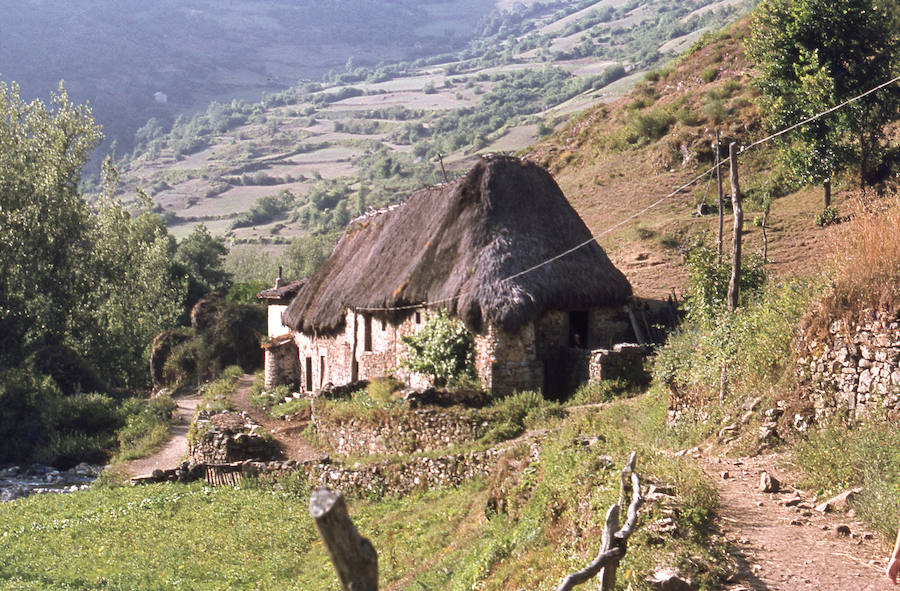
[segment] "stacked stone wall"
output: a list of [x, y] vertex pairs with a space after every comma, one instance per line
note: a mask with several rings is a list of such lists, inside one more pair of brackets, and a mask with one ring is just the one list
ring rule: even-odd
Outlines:
[[319, 439], [339, 455], [361, 454], [386, 454], [427, 452], [457, 444], [476, 440], [486, 432], [488, 424], [478, 418], [474, 411], [463, 411], [441, 410], [427, 408], [410, 411], [401, 421], [378, 425], [356, 419], [344, 420], [334, 420], [313, 414], [313, 422]]
[[265, 357], [264, 372], [264, 385], [267, 390], [283, 384], [298, 384], [300, 379], [299, 353], [296, 345], [292, 340], [269, 343], [264, 348]]
[[880, 410], [900, 411], [900, 323], [896, 315], [871, 311], [865, 315], [870, 319], [860, 322], [833, 321], [826, 336], [800, 338], [797, 370], [804, 394], [812, 404], [817, 420], [846, 410], [851, 416], [862, 418]]
[[190, 443], [189, 453], [190, 461], [196, 464], [205, 463], [225, 463], [243, 460], [277, 457], [277, 446], [271, 438], [266, 436], [264, 429], [252, 421], [246, 413], [237, 413], [229, 411], [214, 412], [210, 411], [200, 411], [193, 426], [195, 434]]
[[[276, 480], [302, 471], [313, 486], [324, 486], [340, 490], [346, 494], [360, 494], [384, 496], [401, 496], [438, 487], [458, 486], [471, 479], [489, 477], [498, 461], [511, 447], [507, 445], [483, 451], [454, 454], [440, 457], [413, 457], [401, 462], [384, 461], [366, 465], [350, 467], [334, 465], [325, 459], [305, 462], [289, 461], [260, 461], [250, 460], [229, 463], [229, 467], [245, 476]], [[170, 480], [191, 480], [203, 477], [205, 468], [203, 464], [189, 465], [185, 463], [182, 467], [169, 470], [160, 470], [152, 476], [134, 479], [141, 483]], [[521, 444], [528, 446], [527, 456], [532, 463], [539, 458], [541, 441], [538, 437]]]
[[626, 379], [640, 375], [643, 371], [643, 362], [646, 355], [646, 348], [641, 345], [626, 343], [615, 344], [612, 349], [598, 349], [591, 352], [589, 370], [590, 380], [598, 381], [621, 378]]

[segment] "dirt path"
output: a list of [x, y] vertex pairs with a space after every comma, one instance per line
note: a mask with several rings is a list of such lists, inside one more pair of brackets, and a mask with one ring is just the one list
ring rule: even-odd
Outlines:
[[176, 398], [177, 405], [170, 428], [171, 439], [157, 452], [147, 457], [130, 461], [124, 464], [124, 471], [130, 476], [139, 476], [150, 475], [156, 469], [170, 469], [178, 466], [186, 455], [188, 450], [187, 441], [188, 429], [195, 409], [200, 399], [199, 397]]
[[252, 404], [249, 398], [249, 393], [254, 380], [254, 375], [245, 374], [238, 379], [235, 390], [231, 396], [231, 400], [237, 410], [246, 412], [254, 422], [260, 425], [270, 432], [279, 444], [285, 460], [307, 461], [321, 458], [323, 454], [314, 448], [302, 434], [308, 425], [308, 420], [295, 417], [291, 417], [287, 419], [274, 419], [264, 410]]
[[[731, 591], [745, 590], [764, 591], [873, 591], [893, 588], [882, 574], [886, 549], [862, 524], [842, 513], [823, 514], [815, 510], [813, 496], [790, 486], [796, 480], [795, 476], [779, 468], [781, 457], [771, 454], [748, 458], [702, 458], [703, 467], [716, 482], [720, 496], [719, 528], [728, 542], [730, 554], [738, 566], [738, 572], [725, 588]], [[782, 482], [780, 493], [764, 493], [759, 491], [760, 475], [765, 470]], [[838, 533], [837, 526], [849, 526], [850, 535]]]

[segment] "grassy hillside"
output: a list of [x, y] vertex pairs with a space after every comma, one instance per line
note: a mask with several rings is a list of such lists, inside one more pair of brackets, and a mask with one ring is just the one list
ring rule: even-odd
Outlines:
[[481, 24], [476, 38], [462, 51], [373, 68], [351, 65], [319, 84], [303, 84], [266, 97], [259, 104], [236, 101], [210, 105], [205, 112], [171, 126], [153, 120], [137, 133], [138, 149], [124, 167], [125, 192], [131, 195], [138, 186], [147, 189], [175, 235], [185, 235], [194, 224], [202, 223], [234, 244], [250, 243], [278, 253], [297, 236], [338, 229], [361, 210], [402, 200], [412, 189], [443, 180], [439, 156], [450, 174], [467, 167], [477, 152], [520, 149], [546, 134], [576, 111], [621, 95], [648, 66], [666, 59], [705, 30], [719, 26], [746, 5], [705, 1], [685, 4], [668, 0], [633, 0], [629, 3], [587, 0], [576, 2], [518, 4], [488, 17]]
[[[697, 240], [713, 241], [718, 230], [716, 178], [708, 172], [714, 163], [715, 132], [718, 128], [722, 142], [746, 145], [764, 136], [752, 81], [752, 67], [744, 53], [743, 41], [747, 34], [747, 21], [742, 21], [718, 33], [707, 35], [672, 63], [647, 74], [628, 95], [612, 103], [589, 110], [549, 138], [527, 151], [528, 156], [548, 166], [577, 210], [642, 297], [664, 298], [674, 289], [680, 294], [687, 279], [683, 255]], [[791, 182], [777, 166], [772, 146], [766, 143], [739, 157], [740, 186], [745, 198], [744, 253], [763, 253], [762, 214], [767, 197], [774, 198], [767, 221], [768, 271], [775, 276], [804, 273], [817, 267], [821, 249], [835, 229], [816, 227], [814, 218], [822, 211], [822, 188], [809, 187], [793, 192], [789, 188]], [[726, 214], [724, 244], [727, 258], [731, 242], [730, 189], [727, 164], [722, 170]], [[856, 195], [849, 177], [835, 181], [835, 205], [839, 211]], [[680, 185], [706, 174], [690, 187], [668, 198]], [[703, 216], [696, 215], [700, 202], [710, 205]]]

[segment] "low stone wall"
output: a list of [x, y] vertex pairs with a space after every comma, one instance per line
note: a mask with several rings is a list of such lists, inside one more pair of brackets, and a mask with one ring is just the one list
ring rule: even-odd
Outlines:
[[589, 375], [591, 380], [598, 381], [610, 379], [635, 377], [643, 372], [643, 362], [646, 355], [646, 348], [642, 345], [627, 343], [616, 344], [612, 349], [596, 349], [591, 352], [589, 368]]
[[[276, 480], [302, 471], [314, 487], [323, 486], [340, 490], [346, 494], [372, 494], [382, 496], [400, 496], [437, 487], [458, 486], [470, 479], [489, 476], [500, 457], [516, 444], [507, 444], [483, 451], [448, 455], [441, 457], [413, 457], [401, 462], [384, 461], [361, 466], [350, 467], [335, 465], [326, 460], [304, 462], [290, 461], [255, 461], [231, 462], [227, 467], [238, 472], [244, 477], [250, 476], [266, 480]], [[187, 481], [203, 478], [207, 467], [203, 464], [190, 464], [186, 462], [179, 468], [157, 471], [153, 476], [134, 479], [134, 483], [144, 483], [166, 481]], [[541, 447], [541, 437], [536, 437], [518, 444], [528, 446], [527, 456], [530, 463], [538, 460]], [[215, 464], [220, 469], [223, 464]]]
[[459, 411], [428, 408], [415, 409], [406, 414], [402, 422], [374, 425], [368, 422], [355, 419], [343, 421], [320, 416], [316, 412], [313, 403], [312, 421], [320, 440], [336, 453], [341, 455], [360, 454], [383, 454], [428, 452], [455, 444], [476, 440], [486, 432], [489, 424], [477, 418], [477, 414], [472, 411]]
[[870, 311], [867, 321], [850, 323], [840, 320], [831, 323], [826, 338], [800, 338], [797, 369], [805, 396], [811, 401], [817, 420], [845, 410], [853, 417], [862, 418], [879, 409], [900, 411], [900, 323], [896, 315]]
[[197, 434], [191, 443], [189, 453], [191, 463], [197, 464], [208, 463], [225, 463], [250, 459], [266, 459], [276, 457], [278, 452], [276, 444], [261, 426], [255, 424], [246, 413], [237, 413], [229, 411], [212, 412], [208, 411], [200, 411], [195, 420], [194, 429]]

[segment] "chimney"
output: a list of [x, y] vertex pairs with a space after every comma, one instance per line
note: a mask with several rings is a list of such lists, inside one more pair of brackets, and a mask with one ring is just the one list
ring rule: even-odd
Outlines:
[[278, 276], [276, 279], [275, 284], [275, 288], [277, 289], [283, 286], [285, 282], [284, 281], [282, 277], [282, 266], [279, 266], [278, 271]]

